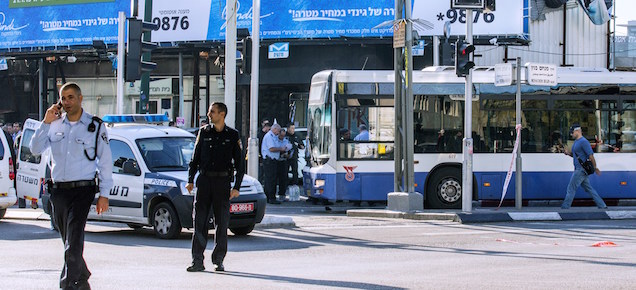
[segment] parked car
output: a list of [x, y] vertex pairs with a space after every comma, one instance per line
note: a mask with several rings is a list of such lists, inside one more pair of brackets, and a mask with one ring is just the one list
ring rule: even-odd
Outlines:
[[[151, 226], [158, 237], [168, 239], [177, 237], [183, 228], [193, 228], [192, 214], [194, 196], [196, 188], [190, 194], [185, 187], [188, 179], [188, 167], [194, 148], [195, 136], [187, 131], [174, 127], [162, 126], [140, 123], [139, 117], [129, 119], [124, 116], [107, 115], [103, 117], [107, 127], [113, 163], [113, 177], [114, 185], [109, 194], [109, 208], [107, 212], [97, 216], [94, 204], [89, 213], [89, 220], [105, 221], [126, 223], [132, 228]], [[20, 146], [21, 162], [18, 174], [22, 176], [18, 188], [18, 196], [40, 197], [45, 212], [50, 213], [50, 196], [43, 184], [50, 171], [50, 151], [44, 152], [40, 157], [30, 153], [29, 143], [39, 122], [28, 119], [25, 123], [25, 133]], [[236, 235], [248, 235], [257, 223], [261, 222], [265, 212], [266, 200], [262, 186], [256, 179], [246, 175], [242, 181], [239, 197], [231, 200], [230, 211], [231, 215], [229, 229]], [[165, 115], [141, 115], [149, 119], [148, 123], [156, 123], [158, 118]]]

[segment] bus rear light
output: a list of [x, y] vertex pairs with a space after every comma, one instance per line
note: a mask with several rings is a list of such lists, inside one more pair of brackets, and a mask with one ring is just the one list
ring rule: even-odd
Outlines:
[[486, 187], [490, 187], [492, 185], [488, 182], [486, 182], [482, 184], [484, 185], [482, 186]]
[[620, 184], [622, 186], [626, 186], [627, 184], [627, 182], [625, 181], [621, 181]]

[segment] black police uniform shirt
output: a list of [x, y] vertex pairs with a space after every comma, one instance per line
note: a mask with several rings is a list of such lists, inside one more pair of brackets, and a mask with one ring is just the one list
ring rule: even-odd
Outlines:
[[215, 172], [217, 173], [226, 172], [230, 175], [234, 174], [232, 168], [236, 169], [236, 176], [233, 188], [239, 190], [245, 171], [244, 158], [242, 158], [242, 148], [239, 133], [238, 131], [225, 125], [223, 130], [218, 133], [211, 123], [200, 128], [196, 141], [194, 152], [189, 168], [188, 182], [193, 183], [194, 177], [198, 170], [202, 170], [205, 172]]

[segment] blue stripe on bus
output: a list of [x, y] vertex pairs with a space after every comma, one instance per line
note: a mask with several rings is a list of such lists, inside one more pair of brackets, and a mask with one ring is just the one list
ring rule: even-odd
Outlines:
[[[523, 199], [562, 199], [565, 195], [572, 172], [524, 172], [522, 176], [523, 190], [522, 189]], [[594, 175], [590, 176], [590, 183], [603, 198], [635, 198], [636, 194], [630, 181], [636, 180], [636, 172], [622, 171], [608, 171], [599, 176]], [[477, 181], [476, 185], [479, 190], [478, 195], [478, 199], [501, 199], [503, 184], [505, 180], [506, 173], [502, 172], [489, 172], [483, 173], [475, 172], [475, 176]], [[514, 173], [513, 173], [506, 195], [505, 199], [514, 199], [516, 182]], [[590, 196], [581, 188], [579, 188], [575, 198], [589, 198]], [[484, 183], [490, 183], [490, 187], [484, 186]], [[621, 185], [621, 182], [627, 182], [627, 185]]]
[[[324, 179], [325, 183], [323, 194], [317, 194], [317, 190], [312, 187], [311, 197], [332, 200], [348, 200], [352, 201], [381, 200], [387, 200], [387, 193], [394, 191], [393, 184], [394, 174], [390, 172], [386, 173], [365, 173], [355, 173], [354, 180], [348, 181], [345, 173], [329, 174], [318, 174], [313, 180], [306, 174], [305, 179], [305, 184], [313, 184], [314, 179]], [[562, 199], [565, 194], [572, 172], [523, 172], [523, 199]], [[622, 171], [608, 171], [599, 176], [594, 175], [590, 177], [591, 184], [603, 198], [636, 198], [636, 194], [632, 182], [636, 182], [636, 172]], [[495, 199], [500, 199], [506, 172], [475, 172], [476, 184], [473, 185], [478, 191], [478, 200]], [[425, 194], [425, 183], [428, 173], [415, 173], [416, 192]], [[513, 172], [505, 199], [514, 199], [515, 193], [515, 177]], [[583, 189], [579, 188], [575, 198], [590, 198]], [[622, 186], [621, 182], [628, 182]], [[484, 186], [488, 182], [491, 186]]]

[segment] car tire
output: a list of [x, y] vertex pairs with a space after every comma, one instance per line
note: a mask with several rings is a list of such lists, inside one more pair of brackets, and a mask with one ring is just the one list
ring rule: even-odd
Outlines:
[[4, 217], [6, 213], [7, 209], [0, 209], [0, 219], [4, 218]]
[[242, 227], [240, 227], [230, 228], [230, 230], [234, 235], [238, 236], [242, 236], [247, 235], [251, 232], [252, 232], [255, 226], [254, 224]]
[[162, 239], [173, 239], [177, 237], [180, 233], [182, 228], [176, 211], [170, 203], [166, 202], [161, 202], [154, 207], [152, 213], [152, 223], [154, 231], [156, 236]]
[[445, 209], [454, 209], [461, 208], [462, 200], [462, 188], [461, 169], [457, 167], [444, 167], [434, 173], [427, 187], [426, 198], [426, 208]]

